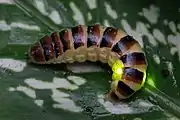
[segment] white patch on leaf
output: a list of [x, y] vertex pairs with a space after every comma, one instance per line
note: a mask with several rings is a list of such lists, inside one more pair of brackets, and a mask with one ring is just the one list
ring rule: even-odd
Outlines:
[[164, 25], [168, 25], [168, 20], [166, 18], [164, 21]]
[[22, 86], [17, 86], [19, 87], [14, 88], [16, 87], [9, 87], [8, 90], [9, 92], [13, 92], [18, 91], [23, 93], [30, 97], [30, 98], [35, 99], [36, 99], [36, 94], [35, 90], [28, 87]]
[[148, 24], [145, 25], [147, 26], [145, 27], [150, 28], [150, 25]]
[[160, 57], [158, 55], [154, 54], [153, 57], [154, 61], [158, 64], [160, 64]]
[[117, 19], [118, 16], [117, 15], [116, 11], [112, 9], [111, 5], [109, 3], [105, 2], [104, 3], [106, 10], [107, 14], [113, 19]]
[[36, 7], [43, 15], [47, 16], [56, 24], [61, 24], [62, 23], [62, 19], [57, 10], [53, 9], [53, 8], [49, 10], [52, 10], [48, 12], [46, 9], [45, 2], [46, 1], [40, 0], [34, 0], [35, 3], [34, 3]]
[[52, 98], [61, 98], [64, 97], [62, 98], [66, 97], [70, 97], [70, 95], [57, 89], [52, 89]]
[[169, 34], [171, 35], [168, 35], [167, 39], [169, 43], [174, 44], [172, 45], [177, 45], [178, 43], [178, 36], [176, 36]]
[[175, 47], [171, 47], [170, 50], [171, 55], [174, 55], [177, 51], [178, 53], [178, 49]]
[[0, 67], [3, 68], [13, 70], [15, 72], [22, 72], [26, 66], [28, 64], [25, 62], [23, 62], [19, 60], [10, 59], [6, 58], [1, 58], [0, 61]]
[[37, 106], [42, 107], [44, 103], [44, 101], [39, 99], [35, 99], [37, 100], [34, 100], [34, 102]]
[[62, 20], [59, 14], [56, 10], [53, 10], [49, 15], [49, 17], [53, 22], [57, 24], [61, 24], [62, 22]]
[[174, 69], [172, 62], [167, 61], [166, 64], [169, 71], [172, 77], [173, 82], [173, 86], [177, 87], [177, 83], [175, 78], [174, 75], [173, 69]]
[[0, 0], [0, 4], [14, 4], [14, 1], [12, 0]]
[[69, 81], [68, 83], [68, 80], [64, 78], [60, 78], [54, 77], [53, 80], [53, 82], [49, 82], [38, 80], [34, 78], [29, 78], [24, 81], [24, 82], [33, 88], [38, 89], [48, 89], [63, 88], [69, 90], [74, 90], [78, 89], [78, 86], [70, 83]]
[[69, 3], [70, 7], [74, 13], [73, 17], [74, 21], [75, 19], [78, 24], [83, 24], [84, 26], [85, 22], [84, 17], [82, 13], [75, 3], [73, 2], [71, 2]]
[[88, 12], [88, 21], [91, 21], [92, 20], [92, 16], [90, 12]]
[[130, 103], [126, 103], [120, 102], [116, 104], [114, 104], [108, 101], [109, 100], [105, 101], [104, 99], [104, 95], [98, 95], [98, 102], [102, 105], [103, 105], [105, 109], [109, 112], [113, 114], [128, 114], [139, 113], [148, 112], [151, 107], [154, 107], [154, 105], [147, 101], [138, 99], [137, 100]]
[[149, 9], [145, 8], [142, 9], [142, 15], [152, 24], [154, 24], [158, 22], [159, 13], [160, 9], [154, 5], [150, 5]]
[[108, 101], [104, 101], [103, 99], [99, 99], [98, 102], [100, 102], [103, 106], [104, 104], [105, 109], [109, 112], [113, 114], [121, 114], [132, 113], [133, 111], [134, 110], [130, 108], [132, 107], [130, 107], [126, 104], [116, 105], [116, 106], [112, 104], [112, 103]]
[[104, 21], [104, 26], [108, 27], [111, 26], [108, 20], [106, 18]]
[[178, 53], [179, 59], [180, 61], [180, 44], [179, 39], [180, 41], [180, 35], [170, 35], [172, 34], [168, 35], [167, 39], [169, 43], [174, 44], [172, 45], [176, 46]]
[[22, 92], [31, 98], [36, 99], [36, 94], [35, 90], [24, 86], [18, 86], [17, 88], [16, 86], [16, 91]]
[[167, 44], [164, 34], [158, 29], [153, 29], [153, 36], [160, 42], [164, 44]]
[[148, 107], [153, 107], [153, 104], [150, 103], [146, 101], [140, 100], [139, 101], [139, 106]]
[[[157, 41], [156, 41], [151, 33], [145, 25], [144, 23], [140, 22], [138, 22], [136, 26], [136, 30], [140, 33], [143, 33], [141, 34], [147, 36], [148, 39], [151, 45], [156, 46], [157, 46]], [[141, 37], [141, 39], [142, 39], [142, 38]]]
[[91, 10], [97, 8], [97, 1], [95, 0], [85, 0], [90, 10], [91, 8]]
[[128, 14], [129, 13], [123, 12], [123, 16], [126, 17]]
[[82, 78], [83, 77], [73, 76], [68, 76], [67, 79], [72, 81], [77, 85], [79, 86], [85, 84], [86, 83], [86, 79]]
[[36, 25], [31, 25], [25, 24], [18, 22], [20, 23], [16, 22], [13, 22], [13, 24], [12, 22], [10, 26], [13, 28], [20, 28], [29, 30], [33, 30], [40, 31], [40, 27]]
[[10, 31], [11, 30], [11, 26], [7, 25], [6, 21], [2, 20], [0, 20], [0, 31]]
[[35, 3], [34, 3], [37, 9], [44, 15], [48, 15], [48, 13], [45, 8], [45, 4], [44, 4], [43, 0], [34, 0]]
[[173, 70], [173, 64], [170, 62], [166, 62], [168, 67], [168, 69], [171, 73]]
[[7, 21], [1, 20], [0, 21], [0, 30], [3, 31], [9, 31], [13, 28], [19, 28], [23, 29], [30, 30], [40, 31], [40, 27], [36, 25], [30, 25], [18, 22], [13, 22], [9, 25], [5, 22]]
[[172, 32], [176, 34], [177, 30], [176, 32], [176, 26], [174, 22], [172, 21], [170, 21], [168, 25], [169, 25], [169, 29], [170, 28]]
[[71, 100], [67, 98], [62, 98], [60, 99], [54, 99], [55, 101], [59, 103], [60, 104], [53, 104], [52, 107], [56, 109], [59, 108], [70, 111], [75, 112], [82, 112], [82, 108], [75, 105], [75, 103]]
[[75, 112], [81, 112], [82, 110], [81, 108], [75, 105], [74, 100], [73, 102], [70, 98], [69, 99], [70, 95], [66, 93], [56, 89], [52, 89], [52, 97], [53, 101], [57, 102], [57, 103], [52, 105], [52, 107], [56, 109], [59, 108], [70, 111]]
[[17, 90], [13, 87], [9, 87], [8, 91], [11, 92], [13, 92]]
[[143, 16], [143, 13], [142, 12], [138, 12], [139, 17], [140, 16]]

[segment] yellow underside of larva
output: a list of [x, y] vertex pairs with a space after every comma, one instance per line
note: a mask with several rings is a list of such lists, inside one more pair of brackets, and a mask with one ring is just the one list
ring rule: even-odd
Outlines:
[[45, 64], [49, 64], [53, 63], [51, 64], [64, 63], [70, 63], [79, 62], [81, 63], [86, 61], [87, 60], [88, 60], [92, 62], [94, 62], [99, 61], [103, 63], [108, 63], [111, 67], [114, 62], [114, 61], [118, 59], [118, 58], [115, 53], [111, 52], [110, 49], [111, 48], [105, 48], [107, 47], [101, 48], [95, 47], [95, 46], [87, 48], [87, 47], [82, 46], [82, 47], [77, 48], [76, 50], [74, 49], [70, 49], [66, 51], [63, 55], [59, 56], [56, 58], [45, 62]]

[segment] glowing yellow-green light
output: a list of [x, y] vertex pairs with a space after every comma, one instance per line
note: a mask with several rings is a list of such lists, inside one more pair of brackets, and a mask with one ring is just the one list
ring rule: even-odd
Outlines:
[[112, 76], [112, 80], [120, 80], [122, 75], [121, 74], [113, 73]]
[[147, 83], [152, 86], [156, 88], [155, 82], [151, 76], [150, 75], [147, 79]]
[[147, 77], [146, 74], [146, 70], [142, 73], [144, 73], [144, 76], [140, 87], [143, 87]]
[[123, 63], [119, 60], [115, 61], [115, 62], [112, 67], [113, 74], [112, 77], [113, 80], [120, 80], [122, 76], [123, 72], [123, 67], [124, 67]]

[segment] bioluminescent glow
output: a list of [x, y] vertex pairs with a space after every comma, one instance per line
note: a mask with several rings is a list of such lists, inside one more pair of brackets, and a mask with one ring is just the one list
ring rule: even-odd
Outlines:
[[112, 76], [112, 80], [120, 80], [122, 76], [121, 74], [113, 73]]
[[140, 87], [144, 86], [144, 84], [146, 80], [147, 76], [146, 75], [146, 71], [144, 71], [144, 75], [143, 80]]
[[154, 80], [152, 76], [148, 76], [147, 79], [147, 83], [151, 86], [156, 88], [156, 85]]
[[112, 69], [113, 73], [112, 78], [113, 80], [117, 80], [121, 79], [123, 72], [123, 67], [124, 67], [123, 63], [119, 60], [115, 61], [116, 62], [112, 65]]

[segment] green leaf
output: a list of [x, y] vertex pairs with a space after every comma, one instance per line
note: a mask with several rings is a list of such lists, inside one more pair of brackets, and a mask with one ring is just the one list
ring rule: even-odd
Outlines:
[[[179, 1], [165, 1], [161, 0], [157, 1], [139, 0], [135, 1], [125, 0], [116, 0], [112, 1], [104, 0], [99, 1], [97, 0], [77, 0], [71, 1], [61, 0], [54, 0], [50, 1], [46, 0], [3, 0], [0, 4], [0, 37], [0, 100], [1, 104], [0, 111], [0, 120], [6, 120], [8, 119], [13, 120], [25, 119], [32, 120], [70, 120], [74, 119], [81, 120], [87, 119], [108, 120], [117, 120], [121, 119], [128, 120], [150, 120], [154, 119], [163, 120], [171, 120], [179, 119], [180, 115], [180, 98], [179, 94], [180, 88], [179, 76], [180, 66], [180, 41], [180, 18], [178, 17], [180, 14]], [[80, 24], [90, 25], [88, 24], [99, 23], [103, 25], [116, 27], [123, 30], [137, 39], [143, 47], [148, 60], [148, 67], [146, 85], [131, 98], [125, 102], [114, 105], [107, 101], [104, 101], [104, 96], [110, 88], [109, 80], [111, 79], [111, 75], [104, 69], [95, 63], [87, 63], [67, 65], [68, 66], [61, 65], [47, 66], [31, 65], [27, 64], [26, 54], [30, 45], [45, 35], [57, 30], [67, 27], [71, 27]]]

